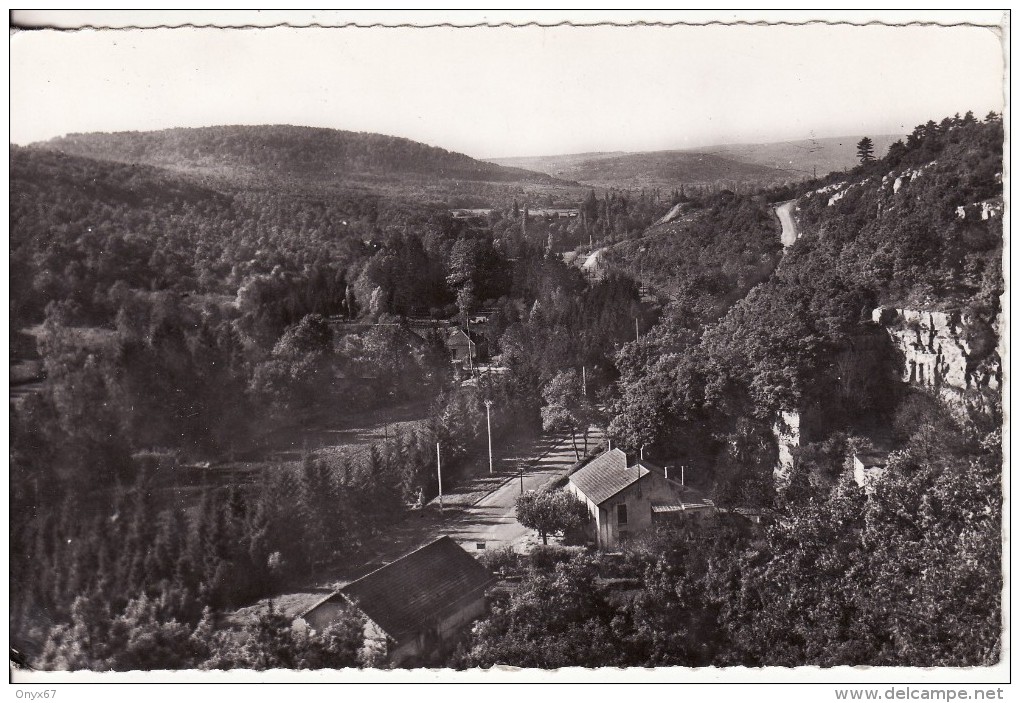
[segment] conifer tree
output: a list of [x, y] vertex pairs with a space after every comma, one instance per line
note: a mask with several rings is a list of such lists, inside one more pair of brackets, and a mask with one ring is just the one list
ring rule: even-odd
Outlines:
[[868, 137], [864, 137], [856, 144], [858, 158], [862, 164], [874, 160], [874, 142]]

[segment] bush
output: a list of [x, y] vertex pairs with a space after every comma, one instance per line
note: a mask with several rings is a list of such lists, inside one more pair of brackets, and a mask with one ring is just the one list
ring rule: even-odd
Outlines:
[[540, 571], [550, 571], [554, 569], [557, 564], [569, 562], [574, 555], [575, 550], [554, 546], [541, 545], [535, 548], [529, 555], [530, 564], [533, 569]]
[[521, 556], [514, 551], [511, 545], [506, 545], [498, 549], [486, 552], [481, 559], [482, 562], [487, 568], [501, 576], [505, 576], [519, 568], [521, 560]]

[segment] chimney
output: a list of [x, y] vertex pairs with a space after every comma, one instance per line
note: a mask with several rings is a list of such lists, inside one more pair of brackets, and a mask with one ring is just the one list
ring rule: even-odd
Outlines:
[[668, 466], [664, 466], [664, 478], [668, 480], [669, 478], [669, 468]]
[[612, 440], [610, 439], [608, 439], [608, 451], [611, 451], [612, 449]]

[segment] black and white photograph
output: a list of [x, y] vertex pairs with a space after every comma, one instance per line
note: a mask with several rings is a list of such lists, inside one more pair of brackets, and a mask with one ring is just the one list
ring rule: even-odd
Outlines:
[[9, 679], [41, 694], [46, 682], [287, 681], [548, 681], [834, 682], [814, 700], [940, 698], [939, 684], [966, 689], [966, 700], [1000, 699], [1009, 680], [1008, 439], [1009, 12], [376, 11], [11, 11], [9, 43]]

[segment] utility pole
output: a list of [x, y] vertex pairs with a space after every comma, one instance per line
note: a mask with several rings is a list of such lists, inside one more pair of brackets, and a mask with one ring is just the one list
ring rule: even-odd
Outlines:
[[586, 382], [586, 371], [585, 366], [582, 365], [582, 392], [583, 396], [587, 397]]
[[639, 322], [638, 318], [635, 318], [635, 325], [636, 341], [638, 342], [640, 341]]
[[437, 441], [437, 464], [438, 484], [439, 500], [441, 518], [443, 514], [443, 504], [442, 481], [441, 467], [440, 450], [440, 443]]
[[492, 438], [491, 433], [491, 424], [490, 411], [492, 404], [492, 400], [487, 398], [484, 402], [486, 407], [487, 430], [488, 438], [489, 462], [489, 473], [492, 475], [493, 471]]

